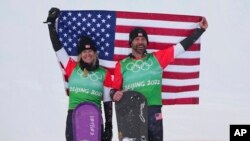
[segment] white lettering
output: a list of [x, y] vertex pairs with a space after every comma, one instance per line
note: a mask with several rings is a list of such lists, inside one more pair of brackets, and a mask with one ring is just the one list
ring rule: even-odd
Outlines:
[[74, 87], [70, 87], [70, 91], [72, 91], [78, 93], [80, 92], [85, 93], [89, 93], [89, 89], [83, 88]]
[[160, 85], [160, 80], [148, 80], [147, 83], [148, 86], [153, 85]]
[[102, 92], [93, 90], [90, 90], [86, 88], [72, 87], [70, 87], [70, 91], [77, 93], [86, 93], [98, 96], [102, 96]]
[[98, 91], [92, 90], [91, 93], [92, 95], [101, 96], [102, 94], [103, 93]]
[[247, 133], [247, 130], [245, 129], [241, 129], [242, 136]]
[[124, 89], [131, 89], [132, 90], [137, 87], [144, 87], [145, 86], [145, 82], [143, 81], [139, 82], [137, 82], [127, 85], [126, 85]]
[[245, 129], [240, 129], [242, 130], [236, 129], [235, 134], [234, 132], [234, 136], [242, 136], [247, 133], [247, 130]]
[[95, 132], [95, 121], [94, 116], [90, 116], [90, 121], [89, 125], [90, 129], [90, 135], [94, 136]]

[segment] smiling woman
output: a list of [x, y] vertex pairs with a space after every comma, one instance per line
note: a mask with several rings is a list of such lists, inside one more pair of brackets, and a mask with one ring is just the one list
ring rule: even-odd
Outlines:
[[111, 141], [112, 137], [112, 104], [111, 100], [109, 96], [109, 92], [111, 84], [111, 76], [109, 72], [105, 69], [100, 67], [95, 44], [90, 37], [84, 36], [80, 37], [79, 41], [78, 46], [76, 44], [77, 50], [78, 60], [76, 61], [71, 58], [61, 44], [55, 27], [55, 22], [60, 13], [60, 10], [56, 8], [51, 8], [46, 22], [44, 22], [48, 24], [50, 36], [53, 47], [57, 55], [59, 61], [62, 66], [65, 73], [65, 77], [68, 81], [69, 95], [69, 102], [67, 119], [66, 126], [66, 141], [73, 141], [73, 136], [78, 133], [72, 132], [75, 126], [72, 120], [73, 111], [82, 103], [86, 102], [90, 102], [96, 105], [102, 110], [101, 103], [103, 99], [104, 110], [106, 122], [105, 123], [105, 131], [103, 130], [104, 126], [102, 125], [98, 128], [102, 136], [102, 140]]
[[80, 56], [83, 61], [89, 64], [90, 64], [94, 63], [97, 57], [96, 52], [95, 52], [92, 50], [85, 50], [81, 52], [81, 56]]
[[78, 48], [78, 61], [79, 65], [84, 72], [84, 73], [86, 77], [88, 75], [88, 71], [92, 71], [98, 68], [99, 66], [99, 62], [98, 57], [96, 51], [97, 51], [95, 46], [91, 39], [91, 38], [84, 36], [83, 35], [80, 39], [80, 40]]

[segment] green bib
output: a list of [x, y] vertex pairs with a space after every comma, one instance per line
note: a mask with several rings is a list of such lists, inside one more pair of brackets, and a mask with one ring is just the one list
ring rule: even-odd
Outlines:
[[83, 72], [79, 66], [77, 65], [73, 71], [69, 79], [69, 109], [73, 109], [79, 104], [83, 102], [92, 102], [96, 104], [97, 106], [101, 107], [101, 101], [103, 94], [103, 84], [105, 77], [106, 72], [104, 69], [100, 68], [94, 71], [90, 71], [88, 75], [89, 76], [85, 76]]
[[123, 90], [134, 90], [139, 92], [143, 94], [146, 98], [149, 106], [152, 105], [162, 105], [161, 88], [162, 90], [162, 74], [163, 70], [160, 65], [157, 59], [151, 54], [146, 54], [148, 55], [144, 58], [140, 60], [135, 60], [131, 58], [127, 58], [122, 61], [121, 62], [121, 69], [123, 76]]

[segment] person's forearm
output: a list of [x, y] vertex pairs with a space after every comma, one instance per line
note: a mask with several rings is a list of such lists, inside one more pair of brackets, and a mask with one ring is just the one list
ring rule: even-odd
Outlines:
[[48, 24], [48, 25], [50, 37], [52, 44], [53, 48], [56, 52], [62, 48], [61, 44], [57, 35], [56, 29], [55, 28], [55, 24], [53, 23], [52, 23]]
[[202, 34], [205, 30], [201, 28], [197, 28], [192, 34], [180, 42], [180, 43], [184, 49], [184, 50], [188, 50], [189, 47], [197, 41], [197, 40]]
[[67, 66], [70, 58], [67, 53], [65, 49], [61, 46], [61, 42], [60, 42], [58, 37], [57, 34], [55, 27], [53, 23], [52, 23], [48, 25], [50, 37], [52, 44], [53, 48], [55, 51], [58, 59], [61, 63], [62, 64], [64, 69], [66, 69]]

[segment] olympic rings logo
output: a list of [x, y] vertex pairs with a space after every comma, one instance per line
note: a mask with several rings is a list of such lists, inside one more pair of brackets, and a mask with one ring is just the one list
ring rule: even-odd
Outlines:
[[150, 69], [150, 68], [153, 64], [153, 62], [150, 58], [148, 62], [147, 62], [140, 60], [139, 60], [134, 63], [129, 63], [126, 65], [126, 69], [131, 71], [134, 72], [138, 72], [142, 70], [142, 71], [146, 71]]
[[93, 72], [88, 74], [90, 75], [86, 76], [84, 75], [83, 71], [79, 68], [78, 67], [77, 74], [82, 78], [90, 79], [92, 81], [97, 81], [102, 79], [102, 76], [97, 74], [99, 74], [99, 72]]

